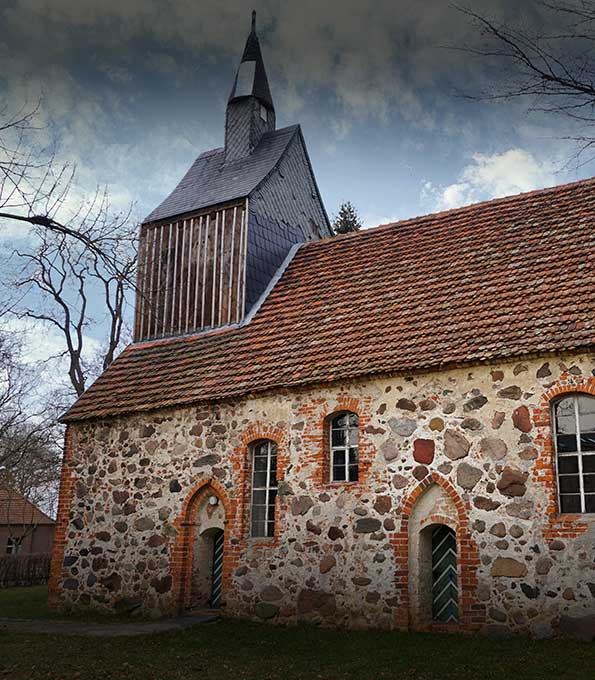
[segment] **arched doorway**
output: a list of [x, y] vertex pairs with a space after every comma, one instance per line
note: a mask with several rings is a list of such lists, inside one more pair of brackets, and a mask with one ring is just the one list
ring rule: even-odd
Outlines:
[[457, 525], [457, 513], [455, 504], [441, 486], [433, 483], [418, 498], [412, 509], [409, 521], [409, 554], [408, 563], [409, 620], [412, 628], [422, 630], [429, 628], [434, 624], [455, 623], [459, 620], [459, 567], [457, 557], [457, 537], [454, 529]]
[[429, 527], [431, 531], [432, 595], [432, 620], [444, 623], [458, 622], [458, 590], [456, 534], [453, 529], [442, 524]]
[[191, 541], [190, 552], [191, 562], [189, 591], [184, 603], [186, 610], [192, 610], [217, 607], [221, 606], [223, 565], [224, 557], [224, 541], [225, 509], [219, 497], [211, 487], [206, 487], [197, 498], [194, 519], [191, 526]]

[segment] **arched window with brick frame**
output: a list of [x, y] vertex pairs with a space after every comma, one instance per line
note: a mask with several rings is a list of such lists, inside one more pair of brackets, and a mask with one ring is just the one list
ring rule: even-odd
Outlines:
[[587, 394], [573, 393], [562, 397], [553, 403], [553, 417], [559, 508], [561, 513], [595, 513], [595, 398]]
[[277, 493], [277, 445], [273, 440], [264, 439], [253, 443], [250, 448], [252, 469], [251, 508], [250, 533], [251, 537], [273, 537], [275, 524], [275, 504]]
[[328, 427], [330, 462], [330, 482], [357, 482], [359, 478], [359, 459], [358, 446], [359, 432], [358, 415], [347, 410], [333, 415], [329, 418]]

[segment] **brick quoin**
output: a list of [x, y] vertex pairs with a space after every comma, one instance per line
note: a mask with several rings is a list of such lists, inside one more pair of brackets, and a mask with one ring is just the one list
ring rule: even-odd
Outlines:
[[76, 449], [75, 434], [75, 428], [70, 424], [66, 429], [64, 437], [64, 452], [63, 456], [59, 489], [59, 498], [57, 516], [56, 520], [48, 584], [48, 604], [51, 609], [55, 610], [59, 608], [61, 593], [62, 568], [67, 540], [67, 534], [74, 487], [75, 477], [71, 467], [72, 458]]

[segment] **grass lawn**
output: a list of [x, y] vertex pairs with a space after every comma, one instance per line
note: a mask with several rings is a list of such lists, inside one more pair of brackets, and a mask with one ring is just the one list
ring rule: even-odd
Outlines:
[[0, 589], [0, 618], [44, 619], [52, 617], [53, 613], [48, 609], [47, 602], [47, 586], [22, 587]]
[[[397, 678], [404, 680], [495, 680], [517, 678], [524, 680], [562, 680], [591, 678], [595, 667], [595, 645], [562, 641], [492, 640], [444, 635], [325, 630], [312, 627], [282, 628], [263, 624], [223, 621], [199, 626], [180, 632], [129, 638], [100, 638], [0, 633], [0, 676], [17, 680], [56, 679], [130, 679], [163, 680], [201, 677], [222, 680], [358, 679]], [[0, 612], [5, 594], [0, 590]]]

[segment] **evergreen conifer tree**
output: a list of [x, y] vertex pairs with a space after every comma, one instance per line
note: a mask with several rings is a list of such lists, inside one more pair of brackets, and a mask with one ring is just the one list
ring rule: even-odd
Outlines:
[[363, 226], [356, 210], [350, 201], [342, 203], [332, 225], [335, 234], [341, 234], [359, 231]]

